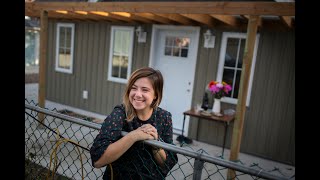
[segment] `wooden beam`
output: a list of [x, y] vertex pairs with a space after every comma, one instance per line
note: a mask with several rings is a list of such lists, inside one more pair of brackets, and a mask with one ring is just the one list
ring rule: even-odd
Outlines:
[[122, 23], [124, 22], [117, 19], [115, 19], [109, 16], [109, 12], [108, 15], [108, 16], [99, 15], [94, 12], [90, 11], [87, 16], [90, 18], [100, 20], [110, 21], [111, 22]]
[[143, 23], [147, 23], [152, 24], [153, 22], [153, 21], [143, 17], [139, 16], [136, 15], [132, 13], [120, 12], [110, 12], [113, 14], [125, 17], [131, 19], [135, 21], [139, 21]]
[[40, 13], [34, 12], [25, 12], [25, 16], [33, 17], [40, 18]]
[[86, 16], [78, 14], [71, 11], [67, 11], [66, 16], [67, 16], [72, 19], [79, 20], [84, 20], [85, 18], [84, 17]]
[[74, 13], [83, 15], [87, 15], [89, 13], [86, 11], [74, 11]]
[[[258, 26], [259, 16], [251, 15], [250, 14], [248, 26], [246, 42], [244, 52], [243, 59], [243, 63], [240, 81], [238, 100], [236, 110], [236, 115], [233, 129], [231, 145], [230, 154], [230, 161], [234, 161], [238, 160], [243, 130], [243, 126], [245, 117], [246, 107], [246, 102], [248, 91], [249, 82], [251, 69], [252, 61], [254, 50], [256, 37]], [[235, 179], [236, 175], [234, 170], [228, 169], [228, 175], [227, 179]]]
[[291, 16], [280, 16], [280, 20], [289, 28], [292, 28], [293, 27], [292, 18]]
[[210, 14], [210, 16], [214, 18], [219, 20], [220, 21], [224, 23], [235, 27], [240, 26], [240, 22], [236, 17], [227, 15], [218, 15]]
[[[241, 15], [242, 18], [248, 21], [249, 19], [249, 15]], [[262, 27], [262, 21], [263, 21], [262, 17], [260, 17], [258, 23], [259, 28], [261, 25]]]
[[99, 11], [90, 11], [90, 13], [102, 16], [108, 17], [113, 19], [122, 21], [131, 23], [134, 22], [136, 22], [131, 19], [126, 17], [123, 17], [125, 16], [115, 14], [111, 12]]
[[56, 12], [57, 11], [47, 11], [48, 18], [51, 17], [49, 18], [54, 18], [69, 19], [75, 19], [69, 15]]
[[200, 15], [202, 14], [180, 14], [185, 17], [186, 17], [195, 21], [197, 21], [201, 23], [206, 25], [211, 28], [214, 28], [216, 22], [215, 21], [212, 17], [206, 14]]
[[156, 14], [159, 16], [163, 16], [161, 17], [167, 18], [180, 24], [185, 25], [191, 25], [195, 24], [195, 22], [191, 20], [190, 19], [178, 14]]
[[117, 12], [140, 13], [166, 13], [173, 14], [177, 13], [182, 14], [206, 14], [229, 15], [266, 15], [289, 16], [295, 16], [295, 2], [145, 2], [141, 3], [133, 2], [95, 2], [97, 3], [84, 2], [25, 2], [25, 9], [40, 10], [59, 10], [76, 11], [74, 10], [83, 11], [94, 11]]
[[291, 30], [293, 27], [292, 25], [292, 28], [289, 27], [284, 23], [280, 20], [280, 17], [278, 20], [270, 19], [263, 19], [261, 27], [262, 28], [269, 31], [286, 32]]
[[[45, 95], [46, 89], [46, 72], [47, 52], [47, 48], [48, 28], [48, 12], [43, 10], [42, 12], [41, 10], [40, 21], [40, 55], [39, 68], [39, 78], [38, 97], [38, 101], [39, 107], [44, 108], [45, 108], [45, 99], [46, 93]], [[44, 123], [44, 114], [40, 113], [39, 112], [38, 118], [39, 116], [39, 121], [42, 123]], [[43, 126], [38, 126], [41, 127]]]
[[164, 24], [173, 24], [173, 20], [172, 22], [170, 19], [160, 16], [150, 13], [133, 13], [137, 16], [140, 16], [148, 19], [151, 20]]

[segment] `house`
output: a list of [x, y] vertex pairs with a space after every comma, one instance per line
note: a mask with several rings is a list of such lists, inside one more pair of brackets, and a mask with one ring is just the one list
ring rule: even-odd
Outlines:
[[39, 62], [39, 32], [40, 30], [39, 25], [39, 21], [36, 19], [35, 18], [31, 19], [30, 17], [26, 17], [25, 20], [25, 65], [26, 67], [33, 66], [38, 66]]
[[[107, 115], [111, 112], [114, 106], [122, 102], [122, 94], [129, 76], [136, 69], [145, 66], [154, 67], [162, 72], [165, 80], [164, 97], [160, 106], [172, 112], [174, 132], [180, 135], [183, 121], [183, 112], [201, 102], [207, 85], [211, 80], [226, 81], [233, 86], [231, 96], [222, 99], [222, 109], [236, 109], [239, 97], [240, 78], [245, 69], [243, 59], [247, 58], [251, 61], [248, 79], [247, 97], [245, 101], [245, 113], [241, 145], [241, 152], [255, 155], [290, 164], [295, 164], [295, 22], [295, 2], [193, 2], [181, 1], [175, 2], [99, 2], [95, 3], [81, 2], [76, 3], [46, 2], [25, 2], [25, 15], [39, 18], [42, 23], [44, 38], [42, 46], [45, 50], [42, 56], [45, 61], [44, 71], [45, 88], [39, 91], [45, 91], [45, 99], [81, 109]], [[186, 118], [185, 135], [203, 142], [221, 146], [224, 127], [215, 122], [203, 121], [193, 118]], [[253, 37], [254, 41], [248, 43], [253, 49], [245, 49], [247, 37]], [[232, 131], [228, 131], [226, 147], [230, 148]], [[249, 23], [256, 24], [257, 30], [252, 29]], [[243, 57], [246, 52], [250, 57]]]
[[40, 32], [39, 24], [39, 20], [36, 18], [31, 18], [26, 16], [25, 21], [25, 83], [34, 83], [38, 82], [39, 64], [39, 30]]

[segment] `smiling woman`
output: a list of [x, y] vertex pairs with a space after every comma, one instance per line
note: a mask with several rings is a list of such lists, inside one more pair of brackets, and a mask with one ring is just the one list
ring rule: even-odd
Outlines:
[[[164, 179], [171, 169], [178, 161], [176, 153], [156, 147], [147, 145], [142, 142], [144, 140], [157, 140], [173, 145], [172, 121], [172, 117], [171, 113], [159, 107], [162, 98], [163, 86], [163, 78], [161, 72], [148, 67], [135, 70], [130, 77], [123, 97], [123, 104], [116, 106], [109, 116], [105, 120], [98, 135], [95, 139], [90, 151], [93, 167], [100, 168], [109, 165], [104, 174], [103, 179], [128, 179], [126, 178], [135, 179], [147, 178], [156, 179]], [[126, 135], [121, 137], [121, 131], [125, 131], [130, 132]]]

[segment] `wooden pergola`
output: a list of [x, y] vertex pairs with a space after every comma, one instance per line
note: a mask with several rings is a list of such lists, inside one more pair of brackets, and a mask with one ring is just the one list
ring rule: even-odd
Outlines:
[[170, 24], [177, 25], [200, 26], [206, 26], [210, 28], [231, 28], [235, 29], [246, 30], [249, 20], [249, 15], [255, 15], [260, 16], [258, 27], [271, 29], [278, 28], [285, 29], [294, 27], [295, 15], [295, 2], [228, 2], [225, 1], [221, 2], [135, 2], [99, 2], [95, 3], [81, 2], [25, 2], [25, 15], [27, 16], [40, 18], [41, 11], [46, 10], [48, 18], [63, 20], [84, 21], [89, 21], [96, 22], [100, 21], [130, 24]]
[[[213, 28], [234, 29], [247, 32], [247, 37], [243, 61], [243, 70], [241, 74], [239, 96], [236, 108], [236, 118], [235, 118], [231, 144], [231, 148], [230, 161], [238, 160], [238, 154], [239, 154], [246, 108], [245, 103], [248, 87], [255, 40], [257, 32], [260, 28], [264, 28], [272, 30], [283, 31], [289, 30], [295, 27], [295, 2], [229, 2], [225, 1], [219, 2], [183, 2], [98, 2], [94, 3], [84, 2], [25, 2], [25, 16], [40, 18], [40, 59], [39, 82], [39, 93], [38, 100], [40, 108], [45, 106], [45, 74], [47, 47], [47, 29], [48, 19], [80, 21], [102, 22], [112, 22], [120, 24], [166, 24], [175, 25], [198, 26]], [[234, 170], [228, 170], [228, 179], [235, 177]]]

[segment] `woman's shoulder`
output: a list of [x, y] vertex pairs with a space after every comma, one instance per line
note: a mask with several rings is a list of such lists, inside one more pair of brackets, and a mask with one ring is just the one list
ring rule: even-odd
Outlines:
[[157, 114], [163, 116], [167, 117], [171, 117], [172, 116], [170, 112], [160, 107], [157, 107]]
[[125, 116], [125, 108], [123, 104], [121, 104], [114, 106], [114, 107], [112, 111], [109, 116]]
[[114, 109], [115, 110], [117, 110], [125, 112], [125, 106], [123, 104], [119, 104], [115, 106]]

